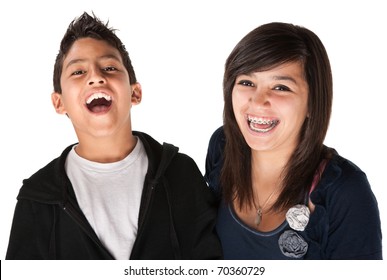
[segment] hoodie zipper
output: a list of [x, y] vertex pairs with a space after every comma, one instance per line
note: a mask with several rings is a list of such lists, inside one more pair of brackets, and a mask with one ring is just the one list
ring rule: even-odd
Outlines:
[[83, 231], [92, 239], [94, 243], [104, 251], [104, 253], [110, 257], [110, 259], [114, 259], [113, 257], [103, 245], [96, 235], [94, 231], [91, 231], [90, 226], [89, 224], [85, 223], [84, 219], [82, 218], [73, 206], [69, 203], [66, 204], [62, 206], [62, 208], [73, 220], [76, 224], [78, 224]]
[[151, 182], [146, 184], [146, 185], [150, 185], [148, 190], [147, 191], [145, 199], [144, 197], [144, 202], [145, 202], [142, 209], [144, 209], [140, 220], [139, 221], [138, 226], [138, 230], [136, 238], [131, 251], [130, 260], [133, 256], [133, 252], [135, 252], [137, 247], [139, 236], [141, 236], [141, 234], [143, 230], [145, 221], [149, 211], [149, 207], [151, 203], [151, 201], [153, 197], [154, 191], [157, 184], [156, 182], [151, 181]]

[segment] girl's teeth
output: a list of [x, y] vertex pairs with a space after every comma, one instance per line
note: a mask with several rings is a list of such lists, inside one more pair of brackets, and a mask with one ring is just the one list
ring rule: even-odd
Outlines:
[[[260, 118], [248, 116], [249, 125], [252, 130], [261, 133], [265, 133], [273, 129], [279, 122], [278, 120], [271, 120]], [[254, 126], [257, 124], [260, 125], [265, 125], [269, 127], [262, 128]]]
[[275, 120], [265, 120], [261, 118], [254, 117], [250, 117], [249, 115], [248, 120], [248, 121], [255, 124], [266, 125], [270, 125], [275, 123], [279, 121]]

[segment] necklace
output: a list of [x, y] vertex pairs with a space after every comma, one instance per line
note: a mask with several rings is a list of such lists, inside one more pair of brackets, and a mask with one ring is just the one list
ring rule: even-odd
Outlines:
[[275, 189], [269, 196], [266, 200], [263, 206], [261, 207], [259, 204], [259, 197], [258, 200], [258, 207], [255, 206], [256, 210], [256, 214], [255, 222], [256, 226], [259, 226], [263, 218], [262, 219], [263, 214], [263, 210], [266, 206], [267, 204], [270, 200], [276, 191], [278, 189]]

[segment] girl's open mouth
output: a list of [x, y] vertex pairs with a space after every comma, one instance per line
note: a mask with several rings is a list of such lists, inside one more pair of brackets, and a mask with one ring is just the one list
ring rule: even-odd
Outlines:
[[270, 131], [279, 124], [280, 121], [277, 119], [267, 118], [259, 117], [247, 116], [248, 126], [249, 124], [250, 129], [254, 131], [255, 132], [262, 133], [266, 133]]

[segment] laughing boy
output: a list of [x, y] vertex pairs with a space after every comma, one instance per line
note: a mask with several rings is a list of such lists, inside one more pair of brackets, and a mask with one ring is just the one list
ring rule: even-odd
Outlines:
[[95, 17], [85, 13], [70, 24], [62, 40], [54, 68], [52, 103], [57, 113], [65, 115], [72, 121], [79, 143], [67, 147], [60, 156], [25, 180], [18, 196], [6, 258], [11, 259], [212, 259], [221, 258], [221, 247], [214, 230], [216, 210], [212, 196], [198, 168], [191, 158], [178, 152], [178, 147], [165, 143], [161, 145], [145, 133], [132, 131], [130, 109], [141, 102], [142, 90], [137, 80], [127, 51], [112, 29]]

